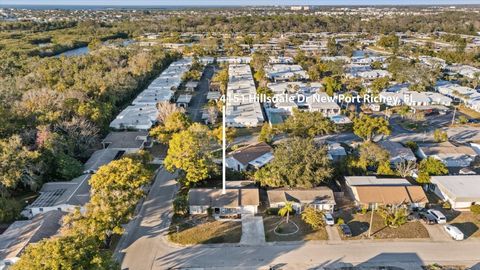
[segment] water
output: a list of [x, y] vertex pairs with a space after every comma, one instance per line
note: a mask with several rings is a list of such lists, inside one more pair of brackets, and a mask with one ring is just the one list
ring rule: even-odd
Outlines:
[[89, 53], [89, 48], [86, 46], [82, 47], [80, 47], [75, 49], [69, 50], [59, 54], [55, 55], [54, 57], [59, 57], [63, 56], [68, 57], [85, 55]]
[[[68, 57], [80, 56], [88, 54], [90, 51], [87, 45], [83, 47], [80, 47], [75, 49], [69, 50], [59, 54], [58, 54], [53, 57], [59, 57], [63, 56]], [[127, 46], [135, 43], [135, 41], [130, 39], [126, 39], [128, 40], [124, 40], [118, 44], [125, 47]], [[105, 45], [109, 43], [107, 42], [102, 43]]]

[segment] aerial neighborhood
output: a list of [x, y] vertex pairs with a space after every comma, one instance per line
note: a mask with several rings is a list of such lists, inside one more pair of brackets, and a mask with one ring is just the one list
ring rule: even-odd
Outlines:
[[[318, 267], [328, 254], [363, 244], [366, 252], [330, 260], [330, 267], [386, 267], [397, 263], [401, 269], [478, 269], [480, 234], [480, 33], [478, 22], [479, 7], [354, 7], [274, 6], [261, 8], [170, 9], [55, 10], [0, 8], [0, 87], [2, 124], [0, 130], [0, 269], [218, 269], [338, 269]], [[413, 262], [400, 256], [383, 259], [374, 245], [385, 246], [384, 253], [394, 253], [397, 243], [419, 258]], [[421, 254], [422, 244], [442, 251], [436, 255]], [[221, 249], [225, 259], [206, 258], [212, 249]], [[458, 250], [462, 257], [448, 257], [449, 246]], [[248, 253], [253, 257], [247, 263], [236, 255]], [[395, 27], [386, 20], [401, 19], [403, 24]], [[278, 257], [261, 257], [273, 252], [277, 247]], [[251, 17], [262, 18], [260, 24]]]

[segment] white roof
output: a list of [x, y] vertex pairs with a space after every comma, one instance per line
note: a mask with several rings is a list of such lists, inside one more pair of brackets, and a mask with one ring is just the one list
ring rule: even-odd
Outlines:
[[123, 129], [129, 128], [140, 129], [149, 129], [157, 121], [158, 111], [155, 105], [136, 105], [132, 106], [129, 106], [122, 111], [110, 124], [110, 128]]
[[450, 198], [458, 200], [475, 201], [480, 201], [480, 175], [449, 175], [447, 176], [431, 176], [431, 183], [436, 184], [443, 192], [447, 193]]
[[403, 178], [378, 178], [375, 176], [345, 176], [345, 178], [347, 185], [352, 186], [365, 186], [374, 185], [401, 186], [405, 186], [412, 185], [409, 181]]

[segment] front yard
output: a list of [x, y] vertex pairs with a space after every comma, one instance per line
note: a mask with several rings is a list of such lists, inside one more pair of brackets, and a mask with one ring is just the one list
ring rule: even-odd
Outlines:
[[457, 227], [465, 234], [465, 238], [476, 237], [480, 237], [480, 215], [476, 215], [470, 212], [463, 212], [449, 213], [454, 211], [442, 211], [446, 212], [448, 223]]
[[[397, 228], [392, 228], [384, 226], [384, 221], [382, 217], [375, 213], [373, 219], [373, 225], [371, 231], [371, 237], [375, 239], [392, 239], [425, 238], [429, 238], [428, 232], [420, 221], [411, 221]], [[345, 222], [350, 228], [352, 232], [352, 237], [345, 237], [339, 227], [340, 234], [343, 240], [347, 240], [368, 239], [369, 224], [371, 217], [371, 212], [364, 214], [347, 214], [341, 215]]]
[[240, 241], [242, 232], [242, 223], [239, 221], [218, 221], [211, 217], [205, 216], [193, 217], [194, 216], [186, 217], [187, 218], [174, 216], [169, 231], [168, 239], [172, 242], [184, 245], [220, 243], [237, 243]]
[[[298, 227], [298, 232], [291, 235], [279, 235], [274, 232], [277, 225], [286, 218], [278, 216], [270, 215], [264, 215], [263, 220], [265, 233], [265, 237], [267, 242], [278, 241], [289, 241], [312, 240], [327, 240], [328, 236], [324, 226], [317, 230], [313, 230], [309, 225], [304, 222], [299, 215], [291, 215], [290, 220], [294, 222]], [[281, 228], [289, 229], [290, 225], [283, 225], [283, 223]], [[280, 231], [280, 233], [289, 233], [284, 231]]]

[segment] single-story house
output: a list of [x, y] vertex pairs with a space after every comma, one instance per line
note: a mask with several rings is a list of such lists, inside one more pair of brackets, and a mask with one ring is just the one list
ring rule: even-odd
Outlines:
[[191, 91], [191, 92], [195, 91], [198, 86], [199, 82], [197, 81], [188, 81], [185, 85], [187, 91]]
[[273, 150], [271, 146], [264, 142], [253, 144], [236, 150], [228, 154], [226, 161], [226, 165], [227, 167], [237, 171], [243, 171], [252, 168], [260, 168], [270, 162], [273, 158]]
[[124, 151], [124, 153], [134, 153], [145, 148], [149, 148], [153, 145], [153, 141], [149, 137], [148, 131], [124, 131], [120, 132], [110, 132], [102, 141], [103, 148], [106, 149]]
[[7, 269], [19, 260], [22, 252], [29, 244], [38, 242], [43, 239], [51, 237], [57, 234], [61, 226], [61, 219], [65, 213], [58, 211], [53, 211], [35, 216], [33, 219], [27, 220], [16, 221], [9, 226], [0, 236], [0, 269]]
[[259, 190], [256, 188], [230, 188], [226, 189], [226, 193], [222, 195], [222, 189], [208, 188], [193, 188], [189, 190], [188, 195], [189, 210], [190, 214], [207, 214], [210, 207], [214, 216], [219, 218], [239, 215], [244, 214], [255, 214], [257, 213], [260, 200], [259, 197]]
[[123, 156], [125, 152], [121, 150], [115, 149], [102, 149], [94, 152], [86, 162], [84, 165], [84, 173], [95, 173], [100, 167], [109, 163], [114, 160], [118, 159]]
[[454, 210], [469, 210], [470, 205], [480, 205], [480, 175], [448, 175], [446, 176], [431, 176], [431, 188], [434, 193], [442, 199], [449, 202]]
[[350, 176], [345, 177], [346, 183], [346, 191], [353, 200], [357, 206], [371, 208], [376, 207], [379, 205], [407, 205], [411, 208], [424, 207], [428, 200], [421, 186], [412, 185], [409, 181], [403, 178], [378, 178], [374, 176]]
[[287, 201], [291, 203], [296, 213], [300, 213], [308, 206], [312, 206], [316, 209], [329, 212], [333, 211], [336, 204], [333, 192], [330, 188], [326, 187], [317, 187], [319, 188], [307, 189], [276, 189], [268, 190], [267, 192], [269, 204], [271, 208], [282, 208]]
[[31, 218], [39, 214], [57, 210], [68, 212], [73, 212], [78, 207], [82, 208], [90, 199], [90, 189], [89, 180], [92, 174], [84, 174], [70, 181], [60, 182], [48, 182], [43, 185], [40, 191], [40, 195], [29, 205], [26, 208], [29, 212]]
[[446, 167], [468, 167], [478, 154], [471, 147], [462, 145], [458, 146], [455, 145], [450, 142], [444, 142], [440, 143], [430, 143], [420, 144], [417, 153], [422, 159], [432, 157], [441, 161], [445, 164]]
[[378, 145], [384, 149], [389, 152], [390, 158], [390, 163], [393, 165], [406, 161], [411, 161], [415, 162], [416, 158], [413, 152], [410, 148], [404, 146], [400, 143], [387, 140], [382, 141], [378, 142]]
[[189, 105], [191, 101], [193, 96], [188, 94], [183, 94], [179, 96], [176, 102], [176, 105], [179, 107], [187, 108]]

